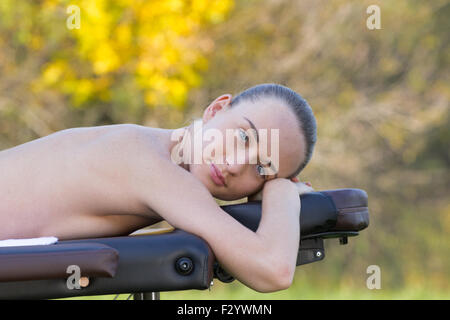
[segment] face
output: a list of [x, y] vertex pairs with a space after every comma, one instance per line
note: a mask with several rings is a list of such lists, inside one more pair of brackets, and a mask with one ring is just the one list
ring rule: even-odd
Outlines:
[[275, 178], [286, 178], [296, 170], [303, 160], [305, 147], [303, 138], [295, 114], [278, 99], [270, 98], [263, 98], [256, 102], [244, 101], [230, 108], [231, 96], [225, 95], [218, 98], [205, 110], [201, 124], [202, 130], [200, 131], [203, 138], [201, 160], [189, 165], [189, 171], [206, 186], [214, 197], [224, 200], [235, 200], [245, 197], [261, 190], [265, 182]]

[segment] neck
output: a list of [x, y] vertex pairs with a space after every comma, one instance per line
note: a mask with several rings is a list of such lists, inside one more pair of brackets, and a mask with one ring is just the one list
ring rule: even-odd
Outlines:
[[187, 138], [188, 132], [190, 132], [190, 126], [186, 127], [175, 129], [156, 129], [157, 135], [165, 151], [170, 155], [180, 156], [180, 160], [176, 162], [179, 166], [188, 171], [189, 171], [189, 163], [184, 163], [182, 159], [185, 142]]

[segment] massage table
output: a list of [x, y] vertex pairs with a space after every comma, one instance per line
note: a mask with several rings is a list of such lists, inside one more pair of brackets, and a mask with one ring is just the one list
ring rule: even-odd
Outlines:
[[[134, 299], [156, 299], [159, 292], [194, 289], [209, 289], [214, 279], [224, 282], [230, 282], [235, 279], [225, 271], [215, 259], [214, 254], [208, 244], [199, 237], [179, 229], [168, 229], [161, 232], [139, 233], [135, 235], [115, 237], [72, 240], [67, 240], [47, 245], [0, 247], [0, 299], [45, 299], [82, 296], [129, 293], [133, 295]], [[365, 191], [358, 189], [337, 189], [313, 192], [301, 195], [300, 231], [301, 235], [297, 260], [297, 266], [316, 262], [325, 259], [324, 240], [335, 238], [339, 239], [341, 244], [347, 244], [348, 238], [356, 236], [369, 225], [368, 198]], [[251, 230], [256, 231], [261, 217], [261, 201], [222, 206], [223, 210]], [[68, 266], [76, 266], [80, 272], [79, 278], [73, 278], [74, 272]], [[76, 287], [68, 285], [70, 279], [80, 280]]]

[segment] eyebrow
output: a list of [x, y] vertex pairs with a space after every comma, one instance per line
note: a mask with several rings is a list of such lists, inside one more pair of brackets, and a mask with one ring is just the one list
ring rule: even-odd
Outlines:
[[255, 126], [252, 121], [251, 121], [247, 118], [244, 116], [243, 118], [248, 121], [248, 122], [252, 128], [252, 130], [253, 128], [256, 134], [256, 140], [259, 144], [259, 136], [257, 128]]

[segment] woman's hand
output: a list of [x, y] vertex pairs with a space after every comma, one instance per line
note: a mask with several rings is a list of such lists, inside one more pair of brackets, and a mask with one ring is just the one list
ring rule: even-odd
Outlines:
[[297, 187], [299, 195], [301, 195], [307, 193], [314, 192], [314, 190], [312, 187], [310, 182], [306, 182], [304, 183], [299, 181], [298, 178], [292, 178], [291, 181], [294, 182]]
[[[305, 193], [314, 192], [314, 190], [312, 187], [310, 182], [300, 182], [298, 178], [294, 177], [295, 178], [290, 179], [297, 187], [297, 188], [299, 195], [301, 195]], [[263, 188], [260, 191], [248, 197], [248, 201], [262, 201]]]

